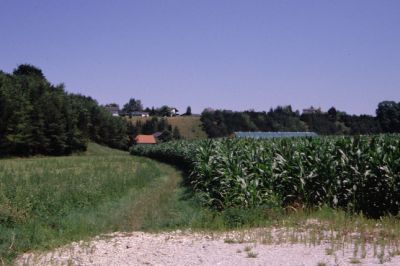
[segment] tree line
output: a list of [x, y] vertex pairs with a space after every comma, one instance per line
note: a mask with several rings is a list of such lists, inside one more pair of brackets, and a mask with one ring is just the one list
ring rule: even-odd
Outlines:
[[[156, 132], [162, 133], [159, 137], [159, 141], [167, 141], [182, 138], [177, 127], [172, 128], [163, 116], [168, 116], [169, 107], [165, 106], [157, 109], [143, 108], [140, 100], [131, 99], [123, 108], [124, 112], [144, 110], [155, 116], [143, 121], [139, 120], [134, 123], [130, 119], [119, 117], [114, 117], [105, 107], [101, 106], [91, 97], [66, 92], [63, 85], [53, 85], [45, 77], [41, 70], [31, 65], [24, 64], [18, 67], [10, 74], [0, 71], [0, 156], [19, 155], [25, 156], [34, 154], [57, 155], [63, 155], [86, 150], [89, 140], [118, 149], [127, 149], [136, 135], [141, 134], [152, 134]], [[207, 109], [200, 115], [203, 127], [209, 137], [225, 137], [236, 131], [312, 131], [324, 135], [349, 134], [371, 134], [400, 132], [400, 102], [386, 101], [379, 103], [376, 112], [376, 116], [364, 115], [349, 115], [332, 107], [326, 113], [316, 109], [311, 112], [304, 112], [294, 111], [291, 106], [279, 106], [266, 112], [247, 111], [243, 112], [236, 112], [225, 110], [211, 110]], [[187, 107], [185, 115], [191, 115], [191, 108]]]
[[90, 140], [116, 148], [127, 149], [128, 142], [126, 121], [121, 118], [114, 117], [93, 99], [83, 95], [67, 93], [62, 85], [53, 85], [46, 79], [41, 70], [31, 65], [24, 65], [17, 67], [11, 75], [0, 71], [0, 156], [19, 155], [25, 156], [34, 154], [57, 155], [69, 154], [73, 152], [86, 150], [87, 144]]
[[[153, 107], [148, 107], [144, 108], [142, 103], [140, 99], [130, 98], [128, 102], [120, 109], [118, 103], [110, 103], [105, 105], [106, 109], [113, 110], [118, 110], [118, 115], [123, 116], [127, 116], [132, 117], [132, 114], [137, 112], [142, 113], [146, 113], [150, 116], [164, 117], [168, 117], [177, 115], [178, 110], [175, 108], [167, 105], [163, 105], [157, 108]], [[182, 114], [182, 116], [188, 116], [192, 115], [191, 107], [188, 106], [185, 113]]]
[[333, 107], [326, 112], [315, 109], [309, 112], [304, 112], [294, 111], [291, 106], [279, 106], [266, 112], [247, 111], [241, 112], [235, 112], [227, 110], [211, 110], [207, 109], [202, 112], [201, 117], [203, 128], [209, 137], [225, 137], [237, 131], [312, 131], [322, 135], [357, 135], [400, 132], [400, 104], [393, 101], [385, 101], [378, 104], [376, 112], [376, 116], [366, 115], [350, 115]]
[[153, 107], [149, 108], [149, 107], [144, 108], [142, 103], [140, 99], [130, 98], [128, 102], [127, 103], [123, 105], [122, 109], [119, 109], [119, 105], [115, 103], [106, 104], [105, 107], [110, 110], [112, 110], [110, 109], [118, 110], [118, 115], [132, 117], [134, 113], [146, 113], [150, 116], [168, 117], [176, 114], [172, 111], [176, 108], [169, 107], [171, 106], [164, 105], [158, 108]]
[[[139, 134], [152, 134], [160, 131], [159, 141], [167, 141], [181, 138], [178, 128], [170, 126], [166, 119], [155, 117], [146, 121], [133, 123], [127, 118], [113, 116], [106, 108], [90, 97], [66, 92], [63, 84], [57, 85], [51, 84], [45, 77], [41, 69], [31, 65], [25, 64], [19, 66], [10, 74], [0, 71], [0, 156], [25, 156], [38, 154], [51, 155], [66, 155], [74, 152], [85, 151], [90, 140], [114, 148], [126, 150], [133, 142], [134, 137]], [[131, 99], [124, 107], [125, 112], [143, 110], [140, 100]], [[166, 113], [169, 109], [162, 107], [157, 109], [160, 115]]]

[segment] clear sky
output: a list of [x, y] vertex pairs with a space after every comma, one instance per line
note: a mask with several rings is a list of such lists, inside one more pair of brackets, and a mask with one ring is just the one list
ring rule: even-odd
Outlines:
[[10, 73], [18, 64], [29, 63], [39, 67], [53, 84], [65, 83], [67, 91], [90, 95], [102, 104], [116, 102], [122, 105], [131, 97], [140, 98], [145, 106], [160, 106], [164, 104], [178, 107], [182, 112], [189, 104], [196, 113], [208, 107], [236, 110], [267, 110], [273, 106], [291, 104], [296, 110], [318, 105], [325, 110], [332, 106], [350, 113], [374, 113], [378, 102], [385, 100], [400, 101], [400, 0], [394, 0], [325, 0], [279, 0], [273, 1], [257, 0], [158, 0], [127, 1], [73, 0], [56, 1], [52, 0], [0, 0], [0, 69]]

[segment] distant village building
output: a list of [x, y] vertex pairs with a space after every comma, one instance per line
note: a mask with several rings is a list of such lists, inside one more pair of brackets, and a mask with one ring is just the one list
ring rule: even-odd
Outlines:
[[104, 106], [106, 110], [107, 110], [114, 116], [119, 116], [120, 108], [119, 110], [119, 105], [115, 104], [109, 104]]
[[281, 138], [305, 137], [314, 137], [319, 136], [314, 132], [234, 132], [232, 137], [239, 138], [243, 138], [260, 139]]
[[309, 108], [303, 109], [303, 114], [311, 114], [322, 113], [320, 106], [319, 108], [315, 108], [312, 106]]
[[156, 140], [154, 136], [152, 135], [137, 135], [135, 139], [135, 144], [156, 144]]
[[136, 116], [137, 118], [137, 116], [142, 117], [149, 117], [149, 113], [147, 112], [133, 111], [135, 112], [132, 112], [128, 115], [132, 116]]
[[179, 111], [177, 108], [172, 107], [171, 109], [170, 107], [170, 112], [171, 116], [177, 116]]

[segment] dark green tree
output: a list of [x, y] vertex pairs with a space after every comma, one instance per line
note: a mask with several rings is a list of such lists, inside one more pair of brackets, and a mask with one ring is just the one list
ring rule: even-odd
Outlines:
[[143, 111], [143, 106], [140, 100], [137, 100], [133, 98], [131, 98], [128, 103], [125, 104], [122, 109], [122, 112], [127, 115], [133, 112]]
[[164, 130], [159, 138], [159, 141], [164, 142], [170, 141], [173, 140], [173, 135], [170, 130]]
[[167, 117], [171, 116], [171, 108], [166, 105], [164, 105], [158, 109], [157, 112], [158, 115], [163, 117]]
[[23, 65], [19, 65], [13, 72], [14, 75], [17, 76], [25, 75], [26, 76], [33, 76], [37, 77], [41, 79], [45, 79], [45, 77], [41, 69], [29, 64], [21, 64]]
[[337, 110], [333, 107], [332, 107], [328, 110], [327, 114], [328, 112], [328, 117], [331, 122], [335, 122], [337, 119]]
[[189, 116], [192, 115], [191, 107], [189, 105], [186, 110], [185, 115]]
[[379, 102], [376, 112], [377, 118], [381, 127], [383, 131], [389, 133], [400, 132], [400, 103], [397, 103], [393, 101], [385, 101], [380, 103]]

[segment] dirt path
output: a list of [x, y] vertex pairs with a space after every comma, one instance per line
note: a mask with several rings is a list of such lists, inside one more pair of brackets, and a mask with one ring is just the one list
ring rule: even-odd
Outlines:
[[[118, 233], [96, 238], [89, 242], [74, 243], [50, 252], [39, 254], [29, 253], [21, 256], [16, 260], [16, 265], [145, 265], [225, 265], [229, 266], [236, 265], [352, 265], [356, 264], [365, 265], [376, 265], [382, 263], [386, 265], [400, 265], [400, 256], [383, 255], [375, 250], [372, 246], [366, 246], [363, 251], [355, 249], [353, 245], [348, 245], [333, 251], [330, 244], [325, 242], [315, 246], [303, 243], [291, 244], [287, 243], [279, 244], [263, 244], [253, 239], [237, 241], [232, 240], [232, 234], [227, 235], [223, 233], [218, 234], [186, 232], [174, 232], [153, 234], [140, 232], [126, 233]], [[262, 231], [252, 231], [257, 235]]]

